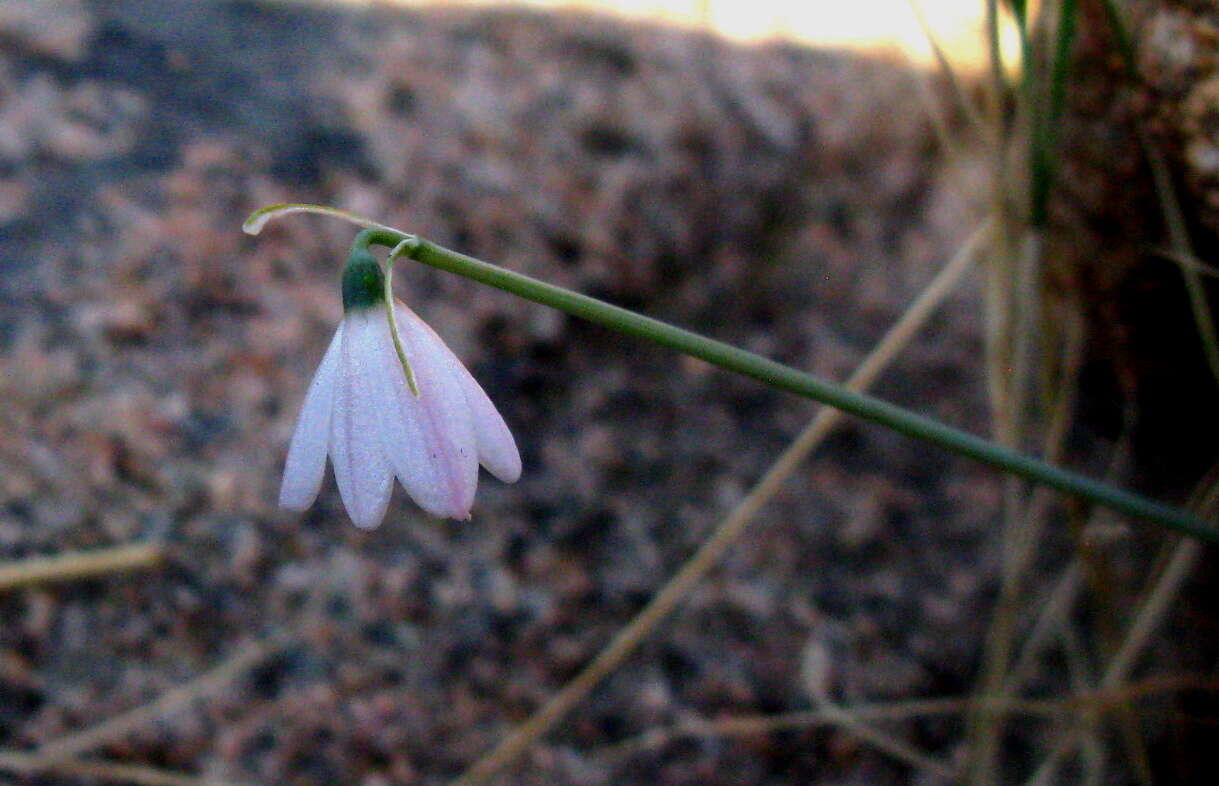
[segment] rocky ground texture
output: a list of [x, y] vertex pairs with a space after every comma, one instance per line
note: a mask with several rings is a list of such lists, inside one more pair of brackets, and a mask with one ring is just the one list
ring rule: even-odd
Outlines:
[[[293, 642], [249, 673], [96, 752], [102, 757], [251, 784], [438, 783], [459, 773], [570, 678], [670, 576], [815, 412], [813, 405], [442, 272], [400, 268], [398, 291], [466, 360], [516, 432], [526, 471], [513, 487], [484, 477], [471, 522], [435, 522], [398, 495], [382, 528], [361, 533], [347, 521], [332, 483], [304, 516], [275, 508], [279, 473], [299, 403], [341, 311], [336, 279], [353, 229], [332, 219], [289, 217], [252, 239], [239, 230], [250, 210], [276, 201], [313, 201], [361, 212], [473, 255], [675, 322], [826, 376], [843, 379], [961, 241], [974, 217], [945, 180], [912, 76], [895, 63], [779, 45], [744, 47], [687, 31], [528, 12], [363, 11], [278, 4], [82, 2], [0, 4], [0, 562], [152, 539], [169, 549], [157, 570], [0, 592], [0, 747], [27, 750], [147, 702], [261, 638], [287, 632]], [[994, 473], [877, 428], [850, 423], [807, 463], [688, 604], [504, 781], [525, 784], [894, 784], [935, 779], [833, 728], [685, 742], [623, 756], [620, 743], [677, 721], [806, 710], [821, 689], [843, 703], [964, 694], [972, 684], [993, 593], [999, 484]], [[986, 431], [978, 298], [968, 287], [953, 299], [879, 386], [880, 395], [974, 431]], [[892, 725], [926, 752], [951, 758], [962, 738], [959, 718]]]

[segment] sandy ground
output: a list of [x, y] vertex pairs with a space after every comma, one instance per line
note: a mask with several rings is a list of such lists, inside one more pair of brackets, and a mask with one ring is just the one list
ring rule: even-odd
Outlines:
[[[431, 521], [398, 492], [384, 526], [367, 533], [348, 523], [331, 481], [306, 515], [276, 510], [278, 475], [304, 389], [341, 313], [336, 277], [353, 230], [331, 219], [289, 218], [252, 240], [238, 228], [249, 210], [276, 201], [318, 201], [368, 214], [469, 253], [663, 318], [841, 380], [955, 248], [974, 218], [945, 184], [911, 76], [894, 64], [782, 46], [748, 47], [659, 28], [529, 12], [366, 11], [172, 1], [21, 4], [0, 7], [0, 562], [151, 539], [169, 550], [156, 570], [0, 592], [0, 746], [27, 750], [142, 704], [269, 635], [293, 637], [277, 654], [166, 718], [142, 725], [95, 752], [103, 758], [251, 784], [438, 783], [459, 773], [574, 674], [650, 598], [816, 411], [810, 404], [431, 269], [400, 269], [399, 293], [450, 342], [499, 405], [521, 444], [525, 476], [511, 487], [484, 476], [470, 523]], [[807, 463], [688, 604], [503, 782], [527, 784], [762, 784], [938, 782], [838, 729], [800, 730], [622, 751], [621, 744], [679, 721], [809, 709], [819, 689], [844, 703], [965, 694], [972, 683], [993, 588], [999, 486], [993, 473], [877, 428], [850, 424]], [[985, 431], [977, 296], [966, 287], [886, 377], [879, 394], [972, 430]], [[888, 725], [929, 754], [952, 758], [962, 735], [958, 717]], [[1021, 738], [1034, 742], [1050, 728], [1028, 723]]]

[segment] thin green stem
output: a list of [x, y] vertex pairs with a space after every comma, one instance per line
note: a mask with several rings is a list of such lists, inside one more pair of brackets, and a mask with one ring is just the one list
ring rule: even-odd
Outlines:
[[396, 320], [392, 284], [393, 262], [396, 255], [391, 254], [389, 262], [386, 266], [385, 273], [384, 303], [386, 310], [391, 339], [400, 363], [403, 369], [409, 390], [415, 397], [419, 397], [420, 394], [415, 374], [402, 345]]
[[1048, 108], [1042, 111], [1040, 98], [1032, 89], [1036, 81], [1033, 63], [1027, 57], [1029, 50], [1026, 46], [1026, 94], [1032, 110], [1032, 152], [1031, 195], [1032, 201], [1030, 222], [1034, 227], [1043, 228], [1048, 220], [1048, 203], [1056, 166], [1055, 156], [1058, 138], [1058, 128], [1065, 105], [1067, 81], [1069, 76], [1071, 49], [1075, 37], [1077, 8], [1076, 0], [1062, 0], [1059, 7], [1059, 15], [1049, 81]]
[[1103, 0], [1102, 4], [1111, 30], [1116, 40], [1128, 76], [1137, 78], [1137, 55], [1132, 37], [1126, 24], [1122, 12], [1114, 0]]
[[1164, 504], [1083, 475], [1051, 465], [876, 398], [855, 393], [811, 375], [741, 349], [643, 315], [495, 266], [397, 230], [373, 228], [360, 232], [355, 242], [359, 246], [378, 245], [393, 249], [397, 255], [489, 285], [623, 333], [645, 339], [785, 391], [808, 398], [982, 462], [1018, 476], [1108, 508], [1201, 539], [1219, 542], [1219, 528], [1183, 509]]

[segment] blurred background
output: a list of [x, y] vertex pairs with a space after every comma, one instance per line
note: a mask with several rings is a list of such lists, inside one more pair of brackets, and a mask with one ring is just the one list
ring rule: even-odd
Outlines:
[[[0, 766], [13, 783], [286, 784], [435, 784], [457, 777], [578, 673], [689, 558], [817, 411], [815, 405], [442, 272], [400, 266], [397, 293], [444, 337], [496, 401], [520, 443], [525, 475], [511, 487], [484, 476], [471, 522], [432, 521], [398, 492], [381, 529], [362, 533], [348, 522], [331, 481], [303, 516], [276, 509], [279, 475], [302, 395], [342, 313], [337, 278], [354, 228], [333, 219], [294, 215], [250, 239], [239, 228], [250, 211], [273, 202], [305, 201], [350, 209], [464, 252], [716, 337], [827, 378], [844, 380], [945, 264], [989, 221], [975, 266], [875, 386], [878, 396], [1122, 485], [1209, 511], [1219, 359], [1209, 315], [1219, 164], [1214, 8], [1175, 0], [1023, 4], [1030, 67], [1021, 72], [1019, 21], [1005, 6], [991, 47], [984, 2], [683, 2], [487, 4], [0, 0]], [[876, 427], [848, 421], [796, 470], [721, 562], [631, 657], [498, 778], [508, 784], [1212, 783], [1217, 619], [1212, 555], [1192, 543], [1006, 482], [995, 472]], [[1054, 184], [1044, 200], [1034, 173], [1048, 127]], [[1006, 696], [1002, 713], [969, 707], [977, 695]]]

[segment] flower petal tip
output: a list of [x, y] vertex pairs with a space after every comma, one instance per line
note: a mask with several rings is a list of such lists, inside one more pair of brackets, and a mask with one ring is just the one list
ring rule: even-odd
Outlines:
[[382, 517], [378, 517], [374, 519], [368, 518], [357, 519], [353, 515], [352, 520], [353, 524], [358, 528], [362, 530], [369, 531], [377, 529], [382, 522]]
[[282, 493], [277, 504], [279, 508], [297, 513], [301, 513], [307, 510], [313, 503], [313, 499], [305, 502], [298, 499], [285, 497]]
[[522, 464], [518, 454], [515, 461], [499, 468], [501, 472], [495, 476], [501, 481], [510, 484], [517, 482], [520, 478], [522, 474]]

